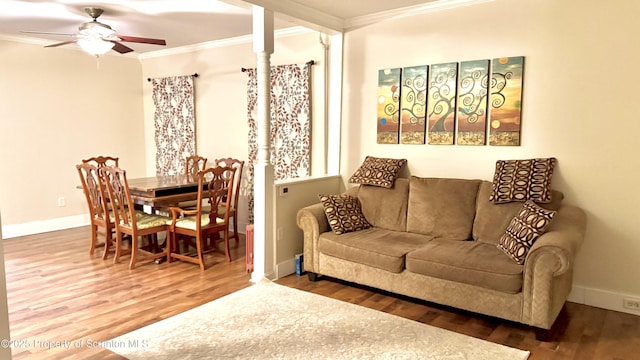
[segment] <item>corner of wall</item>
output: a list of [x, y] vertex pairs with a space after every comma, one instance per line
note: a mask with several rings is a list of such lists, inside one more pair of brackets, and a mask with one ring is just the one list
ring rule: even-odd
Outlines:
[[[4, 259], [3, 241], [1, 221], [1, 215], [0, 217], [0, 277], [2, 280], [0, 286], [0, 340], [7, 340], [11, 338], [10, 334], [8, 312], [8, 305], [6, 283], [6, 279]], [[12, 356], [11, 347], [5, 346], [0, 346], [0, 358], [4, 359], [11, 360]]]

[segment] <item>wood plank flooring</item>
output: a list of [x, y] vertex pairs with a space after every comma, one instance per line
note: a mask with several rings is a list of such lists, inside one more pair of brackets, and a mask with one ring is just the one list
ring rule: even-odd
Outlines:
[[[128, 257], [124, 257], [121, 263], [115, 264], [109, 259], [103, 262], [99, 250], [92, 257], [88, 253], [89, 227], [71, 229], [5, 240], [4, 245], [11, 335], [13, 339], [22, 340], [22, 347], [13, 349], [13, 359], [123, 359], [102, 347], [99, 343], [187, 310], [251, 285], [249, 274], [245, 272], [244, 237], [238, 246], [231, 245], [233, 262], [227, 263], [222, 253], [214, 253], [208, 259], [208, 269], [202, 273], [196, 265], [182, 262], [144, 264], [130, 271], [127, 266]], [[368, 307], [496, 343], [531, 351], [530, 360], [547, 359], [600, 359], [623, 360], [640, 359], [640, 317], [567, 302], [566, 313], [568, 320], [564, 333], [554, 342], [537, 342], [533, 330], [525, 326], [420, 301], [332, 279], [311, 282], [304, 276], [292, 275], [276, 281], [280, 284]]]

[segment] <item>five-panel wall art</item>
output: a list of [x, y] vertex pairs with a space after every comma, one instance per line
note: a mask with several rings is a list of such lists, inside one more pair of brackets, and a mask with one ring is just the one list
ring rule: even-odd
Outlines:
[[524, 68], [524, 56], [496, 58], [492, 60], [477, 60], [379, 70], [378, 85], [377, 143], [385, 144], [483, 145], [512, 146], [520, 146], [520, 128], [523, 72]]

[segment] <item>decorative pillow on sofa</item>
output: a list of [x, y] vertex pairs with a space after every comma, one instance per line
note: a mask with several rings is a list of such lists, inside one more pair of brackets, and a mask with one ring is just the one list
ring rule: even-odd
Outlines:
[[370, 156], [366, 156], [365, 160], [348, 181], [354, 183], [370, 185], [388, 188], [393, 187], [394, 182], [401, 168], [407, 163], [407, 159], [378, 158]]
[[543, 234], [555, 215], [556, 211], [547, 210], [535, 204], [532, 200], [525, 202], [516, 216], [511, 221], [505, 233], [500, 240], [497, 246], [519, 264], [523, 265], [528, 252], [539, 236]]
[[493, 181], [493, 188], [489, 199], [495, 203], [504, 203], [514, 201], [523, 201], [532, 200], [539, 203], [547, 203], [551, 202], [551, 181], [556, 159], [552, 157], [550, 158], [541, 158], [521, 160], [497, 160]]
[[[474, 240], [497, 245], [502, 236], [505, 232], [510, 222], [513, 218], [520, 210], [522, 206], [523, 202], [513, 202], [497, 204], [489, 200], [492, 187], [492, 181], [482, 181], [477, 196], [476, 212], [474, 218], [472, 231]], [[536, 204], [548, 210], [557, 211], [561, 206], [565, 195], [561, 192], [556, 190], [552, 190], [552, 202], [548, 203], [538, 203]]]
[[329, 224], [333, 231], [338, 235], [346, 233], [370, 228], [372, 225], [366, 219], [362, 213], [360, 204], [358, 198], [347, 194], [331, 195], [324, 195], [320, 194], [319, 197]]

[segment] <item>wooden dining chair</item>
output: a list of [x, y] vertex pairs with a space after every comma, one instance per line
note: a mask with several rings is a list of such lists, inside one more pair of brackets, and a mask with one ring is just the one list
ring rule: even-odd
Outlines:
[[[95, 166], [99, 169], [108, 166], [118, 166], [119, 161], [119, 157], [105, 156], [94, 156], [96, 157], [91, 157], [87, 159], [83, 159], [81, 163], [89, 163]], [[108, 195], [106, 189], [103, 189], [106, 196], [104, 198], [107, 204], [107, 208], [109, 211], [111, 210]], [[104, 176], [100, 176], [101, 179]], [[102, 172], [99, 173], [102, 174]]]
[[158, 252], [154, 252], [149, 249], [144, 249], [140, 247], [140, 237], [149, 236], [154, 240], [149, 240], [149, 248], [152, 242], [157, 242], [157, 233], [164, 231], [168, 231], [171, 221], [170, 217], [152, 214], [148, 214], [136, 209], [132, 200], [128, 184], [125, 170], [115, 166], [109, 166], [102, 169], [105, 173], [105, 181], [113, 211], [115, 218], [116, 240], [114, 262], [118, 263], [123, 250], [122, 242], [125, 234], [131, 236], [131, 246], [130, 251], [131, 257], [129, 265], [129, 269], [134, 269], [137, 263], [163, 258], [167, 255], [166, 246], [164, 251]]
[[205, 169], [208, 159], [197, 155], [194, 155], [186, 157], [185, 174], [187, 177], [191, 177], [195, 180], [198, 172]]
[[231, 167], [236, 169], [236, 170], [232, 178], [228, 177], [229, 173], [225, 174], [225, 179], [232, 184], [232, 200], [229, 206], [221, 205], [218, 211], [220, 217], [228, 214], [229, 218], [233, 219], [233, 237], [238, 245], [239, 241], [238, 224], [238, 204], [241, 185], [244, 161], [232, 158], [221, 158], [215, 160], [215, 165], [221, 167]]
[[[84, 162], [76, 166], [88, 206], [89, 210], [91, 233], [90, 254], [93, 255], [96, 248], [104, 246], [103, 259], [106, 259], [113, 244], [113, 234], [115, 230], [114, 216], [107, 206], [107, 199], [105, 186], [98, 167], [89, 162]], [[98, 239], [99, 228], [104, 231], [104, 241], [99, 244]]]
[[[186, 157], [185, 172], [185, 176], [190, 179], [196, 180], [198, 171], [205, 170], [208, 159], [204, 157], [197, 155], [194, 155]], [[182, 208], [196, 208], [196, 203], [194, 199], [190, 201], [185, 201], [173, 205]]]
[[[232, 201], [232, 187], [225, 177], [226, 173], [232, 179], [237, 169], [230, 167], [214, 167], [198, 172], [198, 193], [196, 209], [185, 209], [178, 207], [170, 207], [172, 218], [170, 229], [171, 241], [167, 241], [167, 262], [176, 259], [199, 264], [201, 270], [205, 270], [204, 253], [216, 250], [215, 247], [205, 249], [205, 241], [209, 236], [223, 233], [225, 253], [227, 261], [231, 261], [229, 250], [229, 215], [220, 216], [218, 210], [220, 205], [230, 206]], [[182, 238], [195, 238], [196, 258], [179, 251], [177, 241]]]
[[87, 159], [83, 159], [81, 163], [90, 163], [94, 165], [99, 168], [107, 166], [118, 166], [119, 161], [119, 157], [105, 156], [95, 156], [97, 157], [92, 157]]

